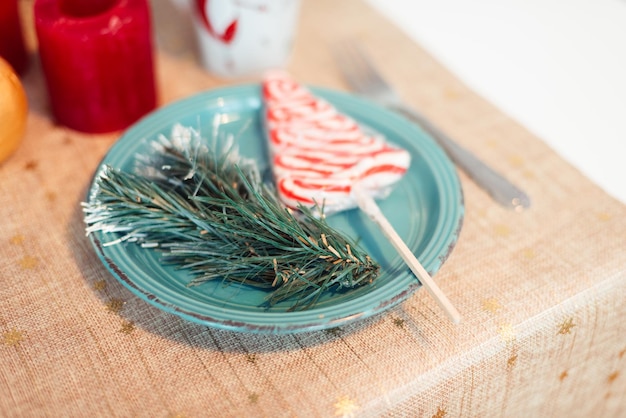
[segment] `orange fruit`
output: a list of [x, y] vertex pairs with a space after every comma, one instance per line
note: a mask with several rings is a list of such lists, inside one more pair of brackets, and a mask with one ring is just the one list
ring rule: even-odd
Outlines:
[[0, 56], [0, 163], [7, 159], [18, 147], [21, 142], [25, 131], [28, 108], [27, 98], [23, 87], [19, 78], [11, 66]]

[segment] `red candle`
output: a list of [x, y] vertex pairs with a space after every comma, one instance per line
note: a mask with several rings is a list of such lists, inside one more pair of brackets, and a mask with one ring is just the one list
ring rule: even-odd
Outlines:
[[34, 8], [36, 30], [42, 67], [45, 75], [52, 110], [57, 121], [73, 129], [93, 133], [111, 132], [125, 128], [156, 107], [156, 96], [150, 15], [149, 6], [146, 0], [36, 0]]
[[22, 30], [18, 9], [18, 0], [0, 0], [0, 56], [10, 63], [13, 68], [17, 73], [21, 73], [26, 68], [27, 60], [27, 55]]

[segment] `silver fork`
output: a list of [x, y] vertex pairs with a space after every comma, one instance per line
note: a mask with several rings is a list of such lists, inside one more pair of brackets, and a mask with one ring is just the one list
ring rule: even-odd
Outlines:
[[420, 113], [404, 103], [392, 87], [384, 80], [360, 46], [353, 42], [343, 42], [334, 50], [337, 62], [346, 80], [353, 90], [378, 103], [405, 116], [419, 125], [434, 138], [446, 152], [450, 159], [491, 196], [497, 202], [508, 208], [520, 211], [530, 206], [530, 199], [527, 194], [491, 168], [466, 149], [458, 144]]

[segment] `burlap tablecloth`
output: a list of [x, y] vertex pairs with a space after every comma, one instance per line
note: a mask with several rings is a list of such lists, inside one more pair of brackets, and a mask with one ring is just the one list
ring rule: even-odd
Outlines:
[[[462, 173], [467, 213], [458, 246], [435, 278], [465, 319], [460, 326], [451, 325], [427, 293], [421, 290], [400, 306], [375, 318], [333, 330], [284, 336], [266, 336], [220, 331], [191, 323], [146, 304], [115, 281], [99, 261], [85, 236], [80, 204], [97, 163], [120, 134], [90, 137], [52, 123], [39, 66], [35, 60], [24, 79], [31, 106], [26, 137], [17, 154], [0, 166], [0, 415], [10, 417], [68, 416], [171, 417], [331, 417], [335, 416], [508, 417], [617, 417], [626, 414], [626, 208], [599, 189], [532, 134], [466, 88], [429, 55], [360, 0], [304, 0], [300, 29], [290, 70], [303, 82], [345, 90], [329, 49], [332, 42], [350, 36], [361, 40], [405, 98], [460, 142], [528, 191], [534, 202], [531, 210], [517, 214], [499, 207]], [[159, 52], [158, 67], [161, 104], [223, 84], [196, 66], [192, 56]]]

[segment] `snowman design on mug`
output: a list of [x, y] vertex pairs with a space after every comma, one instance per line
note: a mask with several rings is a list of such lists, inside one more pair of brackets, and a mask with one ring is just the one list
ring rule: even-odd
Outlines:
[[195, 0], [195, 23], [203, 65], [211, 72], [221, 77], [235, 77], [259, 74], [266, 70], [283, 67], [289, 58], [299, 9], [299, 0]]

